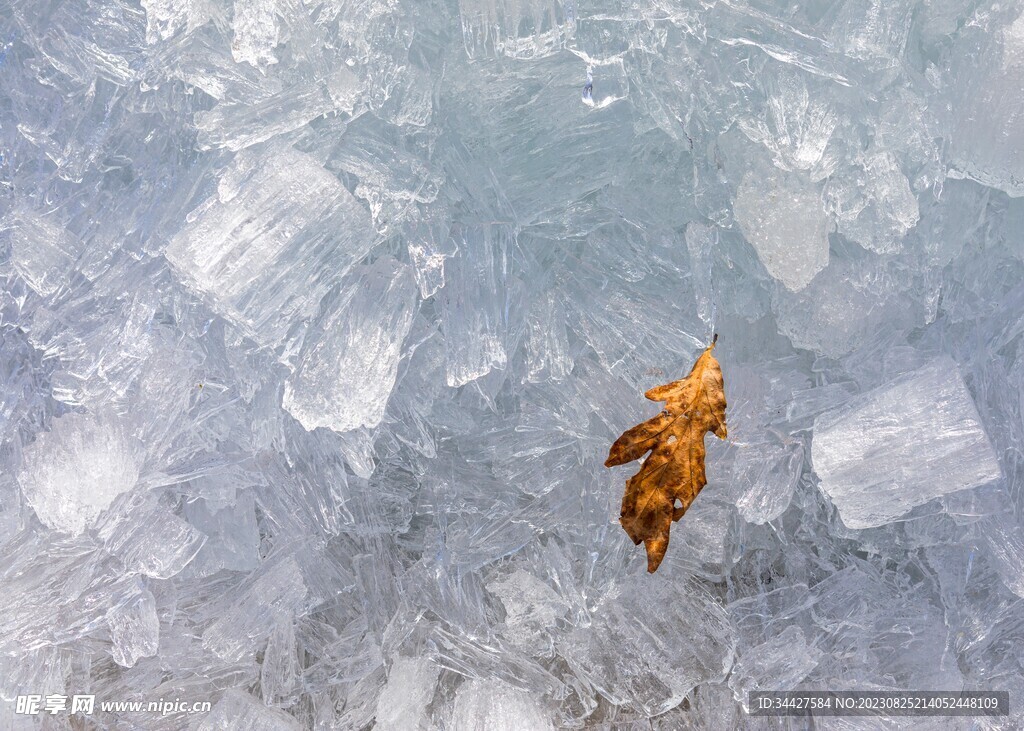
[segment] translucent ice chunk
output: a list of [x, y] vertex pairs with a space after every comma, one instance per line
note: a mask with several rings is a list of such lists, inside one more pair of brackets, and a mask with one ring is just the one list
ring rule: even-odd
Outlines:
[[447, 264], [446, 284], [439, 294], [442, 311], [442, 325], [447, 350], [446, 379], [449, 386], [457, 387], [479, 378], [494, 369], [504, 369], [507, 359], [504, 343], [505, 317], [501, 294], [507, 267], [506, 258], [512, 235], [507, 226], [475, 226], [463, 228], [458, 243], [459, 254]]
[[124, 667], [132, 667], [139, 658], [152, 656], [156, 653], [159, 642], [159, 625], [154, 597], [150, 591], [145, 589], [122, 604], [115, 605], [105, 615], [113, 644], [111, 652], [115, 662]]
[[318, 654], [319, 660], [314, 668], [303, 667], [301, 677], [302, 686], [354, 682], [381, 668], [383, 661], [378, 643], [373, 633], [368, 631], [365, 617], [358, 617], [342, 627], [336, 628], [314, 620], [301, 622], [298, 626], [303, 629], [304, 645], [311, 638], [320, 648]]
[[977, 410], [954, 361], [945, 355], [927, 365], [873, 391], [851, 405], [819, 416], [813, 425], [812, 460], [822, 488], [836, 506], [845, 525], [857, 529], [875, 527], [897, 520], [912, 508], [939, 496], [998, 479], [1002, 474], [993, 449], [979, 421]]
[[790, 625], [775, 637], [755, 647], [743, 649], [733, 668], [729, 681], [736, 700], [746, 707], [748, 692], [758, 690], [773, 690], [779, 688], [794, 688], [817, 664], [822, 654], [818, 649], [809, 646], [803, 631], [799, 627]]
[[704, 323], [713, 328], [715, 320], [715, 294], [712, 283], [712, 268], [714, 252], [718, 245], [718, 228], [692, 221], [686, 226], [685, 239], [690, 258], [690, 266], [694, 276], [694, 289], [698, 314]]
[[556, 0], [460, 0], [459, 6], [466, 52], [471, 59], [489, 54], [524, 59], [542, 57], [554, 53], [563, 48], [574, 29], [574, 0], [563, 2]]
[[772, 169], [763, 173], [751, 171], [744, 176], [738, 188], [734, 205], [734, 214], [741, 231], [754, 248], [769, 274], [790, 290], [797, 291], [804, 288], [829, 262], [828, 221], [823, 206], [819, 187], [800, 175]]
[[25, 451], [18, 478], [26, 499], [44, 524], [57, 530], [77, 535], [85, 531], [118, 495], [132, 488], [138, 480], [143, 457], [142, 445], [124, 429], [118, 418], [110, 414], [82, 414], [72, 413], [55, 420], [51, 431], [40, 434]]
[[730, 664], [734, 641], [731, 624], [718, 601], [696, 582], [688, 578], [670, 581], [646, 576], [622, 585], [620, 597], [603, 602], [592, 626], [578, 628], [571, 633], [561, 649], [568, 662], [604, 696], [615, 705], [624, 705], [653, 716], [674, 707], [697, 685], [710, 680], [723, 678]]
[[146, 42], [152, 44], [170, 38], [182, 30], [191, 31], [210, 18], [211, 10], [207, 0], [140, 0], [146, 12]]
[[487, 583], [487, 589], [501, 600], [506, 612], [504, 634], [516, 646], [543, 650], [546, 644], [550, 647], [550, 635], [557, 623], [563, 620], [568, 611], [568, 604], [549, 585], [519, 568], [509, 576]]
[[371, 266], [355, 269], [343, 283], [342, 301], [320, 326], [307, 335], [299, 367], [285, 387], [283, 406], [308, 430], [323, 427], [342, 432], [361, 427], [375, 427], [381, 422], [390, 395], [395, 383], [403, 344], [412, 324], [416, 301], [416, 286], [411, 268], [390, 258], [381, 258]]
[[527, 381], [534, 382], [548, 380], [561, 381], [572, 371], [573, 359], [570, 353], [566, 325], [566, 313], [559, 299], [552, 292], [535, 300], [528, 316], [528, 339], [527, 346], [528, 368]]
[[451, 721], [451, 728], [473, 731], [542, 731], [555, 728], [551, 716], [542, 708], [535, 695], [516, 688], [500, 680], [472, 679], [460, 686], [455, 698]]
[[[12, 711], [20, 693], [95, 693], [98, 699], [213, 701], [212, 713], [105, 714], [102, 728], [403, 731], [545, 728], [644, 731], [763, 728], [742, 707], [748, 690], [791, 687], [1007, 688], [1024, 695], [1024, 458], [1024, 245], [1024, 28], [1020, 2], [949, 0], [723, 0], [634, 2], [559, 0], [0, 0], [0, 673], [0, 731], [90, 725], [60, 713], [39, 723]], [[684, 375], [716, 331], [725, 375], [732, 439], [708, 442], [709, 486], [675, 528], [667, 560], [653, 577], [616, 522], [626, 475], [602, 467], [609, 443], [661, 407], [642, 398], [646, 389]], [[962, 370], [921, 375], [937, 353], [949, 353]], [[993, 451], [1004, 478], [945, 493], [995, 474]]]
[[836, 217], [839, 231], [865, 248], [880, 254], [893, 253], [900, 249], [903, 237], [919, 220], [919, 207], [908, 180], [901, 170], [894, 154], [887, 152], [872, 151], [858, 160], [855, 167], [844, 175], [837, 175], [827, 184], [825, 193], [827, 204]]
[[[928, 592], [907, 591], [898, 578], [909, 567], [903, 566], [882, 574], [870, 565], [855, 562], [850, 567], [831, 573], [811, 590], [817, 598], [812, 613], [815, 629], [807, 635], [820, 652], [815, 677], [843, 677], [849, 685], [898, 689], [909, 687], [959, 687], [964, 680], [957, 663], [949, 661], [946, 643], [948, 631]], [[910, 566], [920, 565], [913, 559]]]
[[[752, 46], [760, 49], [769, 56], [788, 65], [835, 81], [844, 86], [850, 86], [850, 74], [855, 71], [845, 59], [837, 57], [832, 44], [817, 35], [810, 25], [799, 22], [793, 13], [776, 10], [777, 16], [765, 11], [773, 6], [766, 4], [744, 4], [722, 3], [714, 5], [712, 24], [708, 27], [709, 34], [730, 46]], [[715, 89], [724, 95], [732, 92], [734, 71], [730, 70], [729, 77]]]
[[121, 559], [126, 569], [162, 579], [168, 579], [182, 571], [201, 549], [206, 539], [205, 535], [167, 509], [159, 506], [147, 509], [136, 500], [128, 500], [104, 516], [98, 532], [107, 550]]
[[426, 710], [434, 695], [440, 669], [431, 659], [425, 657], [415, 658], [398, 657], [394, 660], [388, 673], [387, 683], [377, 699], [374, 731], [416, 731], [428, 729], [430, 725]]
[[184, 508], [184, 515], [193, 526], [208, 537], [189, 566], [189, 571], [199, 576], [209, 576], [223, 569], [238, 571], [251, 571], [256, 569], [259, 563], [259, 534], [256, 520], [253, 491], [247, 489], [232, 505], [220, 507], [206, 500], [198, 499], [188, 502]]
[[197, 731], [301, 731], [304, 727], [297, 719], [280, 710], [268, 707], [247, 693], [236, 689], [232, 689], [225, 692], [221, 699], [215, 704], [211, 711], [196, 727]]
[[240, 152], [221, 178], [216, 193], [188, 216], [189, 223], [169, 244], [165, 255], [187, 284], [208, 297], [213, 307], [263, 345], [275, 345], [297, 319], [311, 316], [322, 297], [344, 272], [368, 252], [373, 234], [368, 215], [351, 194], [310, 156], [289, 148], [273, 148], [270, 153]]
[[750, 523], [762, 524], [773, 520], [783, 513], [789, 505], [799, 480], [804, 459], [804, 451], [801, 443], [779, 444], [777, 440], [766, 439], [765, 441], [747, 445], [740, 449], [733, 467], [733, 483], [744, 492], [737, 500], [737, 507], [741, 516]]
[[850, 57], [873, 62], [876, 66], [884, 67], [897, 64], [902, 56], [911, 25], [911, 6], [906, 3], [875, 0], [851, 0], [844, 4], [829, 34], [828, 40]]
[[290, 613], [283, 612], [275, 615], [274, 624], [266, 645], [260, 670], [260, 685], [264, 700], [279, 705], [290, 705], [294, 699], [299, 673], [296, 640], [296, 624], [294, 618]]
[[983, 525], [983, 534], [988, 545], [995, 565], [1006, 586], [1017, 595], [1024, 597], [1024, 528], [1015, 519], [1011, 512], [987, 519]]
[[680, 533], [681, 545], [676, 549], [686, 562], [697, 562], [702, 574], [719, 579], [729, 566], [735, 510], [707, 499], [693, 503], [687, 511], [688, 520]]
[[409, 225], [406, 234], [409, 257], [415, 269], [416, 279], [420, 289], [421, 297], [425, 299], [430, 297], [445, 285], [445, 261], [457, 253], [457, 244], [448, 234], [448, 227], [440, 224], [421, 223]]
[[233, 25], [234, 37], [231, 47], [232, 55], [237, 63], [246, 62], [258, 67], [275, 64], [279, 61], [273, 52], [279, 41], [279, 32], [277, 12], [277, 3], [273, 0], [235, 0]]
[[[367, 203], [378, 231], [389, 234], [395, 223], [403, 221], [411, 215], [417, 220], [412, 206], [433, 203], [444, 183], [444, 177], [412, 146], [398, 128], [371, 123], [372, 118], [358, 115], [346, 129], [343, 140], [333, 150], [325, 165], [340, 177], [358, 180], [353, 191], [354, 195]], [[436, 215], [443, 221], [444, 213], [439, 211]]]
[[203, 646], [227, 661], [237, 661], [252, 655], [256, 650], [260, 640], [269, 636], [275, 625], [275, 618], [281, 615], [300, 614], [311, 602], [310, 593], [305, 584], [299, 566], [293, 558], [289, 557], [267, 568], [254, 579], [203, 633]]
[[1024, 101], [1017, 91], [1024, 82], [1024, 14], [994, 36], [985, 36], [981, 49], [975, 46], [971, 35], [955, 55], [968, 65], [955, 76], [958, 102], [953, 105], [956, 115], [950, 138], [951, 158], [953, 165], [952, 176], [969, 178], [1001, 190], [1015, 197], [1024, 196], [1024, 150], [1018, 143], [1024, 133]]
[[[65, 694], [67, 690], [67, 681], [71, 666], [72, 653], [63, 648], [49, 647], [35, 651], [20, 651], [16, 653], [5, 653], [0, 659], [0, 692], [4, 698], [15, 698], [25, 688], [31, 687], [44, 697], [53, 694]], [[32, 722], [20, 727], [16, 722], [8, 726], [13, 731], [29, 731], [32, 727]]]
[[54, 221], [27, 211], [21, 211], [4, 218], [0, 223], [0, 232], [6, 232], [10, 240], [12, 264], [34, 291], [43, 296], [51, 295], [61, 287], [67, 285], [83, 247], [79, 241]]
[[372, 728], [379, 698], [385, 684], [385, 670], [384, 666], [379, 666], [367, 674], [352, 686], [346, 695], [344, 711], [336, 717], [338, 726], [342, 728]]
[[903, 267], [879, 260], [863, 261], [841, 260], [837, 258], [805, 288], [797, 293], [783, 293], [775, 302], [780, 332], [790, 338], [796, 347], [809, 349], [831, 357], [840, 357], [887, 332], [905, 331], [925, 324], [934, 318], [936, 290]]
[[236, 151], [301, 128], [316, 118], [333, 111], [352, 111], [360, 90], [359, 81], [351, 71], [342, 67], [325, 79], [288, 87], [281, 92], [251, 104], [223, 101], [210, 111], [197, 113], [195, 119], [200, 145], [204, 147], [223, 147]]
[[609, 57], [594, 57], [585, 52], [574, 49], [574, 53], [587, 63], [586, 72], [586, 80], [581, 91], [581, 102], [589, 108], [602, 109], [628, 97], [630, 88], [629, 73], [621, 55], [615, 54]]
[[826, 97], [808, 88], [806, 74], [786, 69], [769, 79], [766, 90], [768, 97], [765, 113], [757, 118], [739, 120], [740, 129], [753, 141], [762, 143], [771, 153], [776, 166], [786, 170], [811, 170], [820, 163], [837, 124], [837, 115]]

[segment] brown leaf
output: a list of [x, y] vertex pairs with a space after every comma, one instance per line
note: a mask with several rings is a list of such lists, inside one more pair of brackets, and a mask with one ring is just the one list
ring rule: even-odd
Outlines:
[[628, 480], [622, 504], [620, 523], [635, 544], [645, 543], [648, 559], [648, 571], [654, 573], [663, 559], [668, 546], [671, 523], [680, 519], [706, 483], [704, 437], [709, 430], [724, 440], [727, 435], [725, 415], [726, 403], [721, 368], [712, 353], [718, 336], [702, 354], [684, 379], [650, 389], [645, 395], [649, 400], [666, 402], [665, 408], [660, 414], [624, 432], [612, 445], [605, 466], [610, 467], [634, 461], [650, 451], [639, 472]]

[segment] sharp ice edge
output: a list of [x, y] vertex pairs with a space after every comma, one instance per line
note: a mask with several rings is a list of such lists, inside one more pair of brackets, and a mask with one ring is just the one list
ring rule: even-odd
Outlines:
[[[90, 721], [46, 714], [47, 723], [159, 729], [341, 729], [746, 728], [749, 690], [981, 688], [1024, 694], [1019, 628], [1024, 610], [1024, 494], [1021, 490], [1024, 178], [1022, 97], [1024, 18], [1017, 4], [844, 0], [821, 4], [427, 0], [276, 0], [14, 3], [0, 13], [0, 607], [0, 728], [39, 723], [15, 712], [17, 695], [95, 693], [99, 702], [178, 699], [212, 706], [199, 714], [97, 711]], [[657, 410], [641, 393], [684, 374], [716, 331], [729, 399], [729, 441], [708, 440], [708, 486], [674, 528], [668, 555], [655, 576], [616, 524], [626, 472], [602, 467], [611, 440]]]

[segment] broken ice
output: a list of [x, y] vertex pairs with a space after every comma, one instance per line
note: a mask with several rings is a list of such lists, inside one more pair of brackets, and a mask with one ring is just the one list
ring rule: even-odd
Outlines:
[[905, 376], [866, 394], [858, 403], [823, 415], [815, 419], [812, 452], [813, 464], [823, 490], [838, 509], [844, 523], [851, 528], [870, 528], [897, 520], [915, 506], [952, 492], [981, 485], [1002, 476], [995, 452], [979, 420], [977, 410], [953, 360], [943, 356]]
[[[256, 731], [312, 729], [725, 729], [758, 727], [745, 704], [750, 690], [988, 688], [1024, 695], [1024, 488], [1024, 253], [1024, 41], [1020, 3], [852, 0], [816, 3], [527, 0], [91, 0], [53, 3], [10, 0], [0, 15], [0, 597], [0, 728], [81, 726], [82, 717], [16, 714], [17, 696], [96, 694], [95, 727]], [[657, 411], [644, 392], [684, 375], [715, 333], [729, 406], [730, 439], [708, 442], [707, 485], [673, 529], [668, 555], [654, 577], [618, 523], [625, 476], [602, 466], [614, 437]], [[199, 703], [210, 711], [148, 715], [99, 709], [100, 703], [161, 699]], [[985, 728], [1013, 728], [1015, 717], [980, 719]]]
[[370, 267], [355, 270], [343, 284], [342, 300], [307, 339], [296, 374], [285, 383], [284, 407], [308, 429], [326, 427], [342, 433], [360, 427], [376, 427], [382, 419], [396, 377], [403, 344], [411, 326], [415, 303], [415, 284], [409, 267], [389, 259], [380, 259]]
[[44, 524], [58, 531], [77, 534], [87, 529], [118, 495], [134, 487], [139, 478], [144, 454], [141, 443], [131, 435], [115, 414], [68, 414], [55, 420], [50, 431], [40, 434], [26, 452], [18, 478], [25, 496], [39, 518]]
[[772, 171], [766, 177], [752, 171], [745, 175], [738, 187], [734, 210], [737, 221], [744, 235], [754, 248], [768, 272], [790, 290], [802, 290], [829, 261], [828, 231], [829, 223], [823, 207], [818, 186], [798, 174]]
[[211, 306], [262, 344], [276, 344], [294, 323], [313, 314], [319, 302], [341, 274], [368, 252], [373, 235], [367, 215], [345, 188], [310, 156], [288, 148], [272, 148], [268, 154], [240, 152], [218, 180], [215, 193], [188, 216], [188, 222], [167, 248], [166, 257], [185, 282], [210, 300]]

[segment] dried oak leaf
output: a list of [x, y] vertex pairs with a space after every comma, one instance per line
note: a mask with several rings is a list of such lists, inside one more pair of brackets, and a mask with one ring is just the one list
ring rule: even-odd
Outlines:
[[648, 571], [654, 573], [662, 561], [668, 546], [671, 523], [680, 519], [706, 483], [704, 437], [709, 430], [723, 440], [727, 435], [725, 413], [726, 403], [722, 373], [718, 362], [712, 354], [718, 336], [697, 360], [688, 377], [651, 389], [644, 394], [650, 400], [667, 402], [664, 410], [656, 416], [624, 432], [611, 446], [605, 467], [621, 465], [638, 459], [650, 451], [639, 472], [628, 480], [622, 503], [620, 523], [635, 544], [644, 541], [648, 559]]

